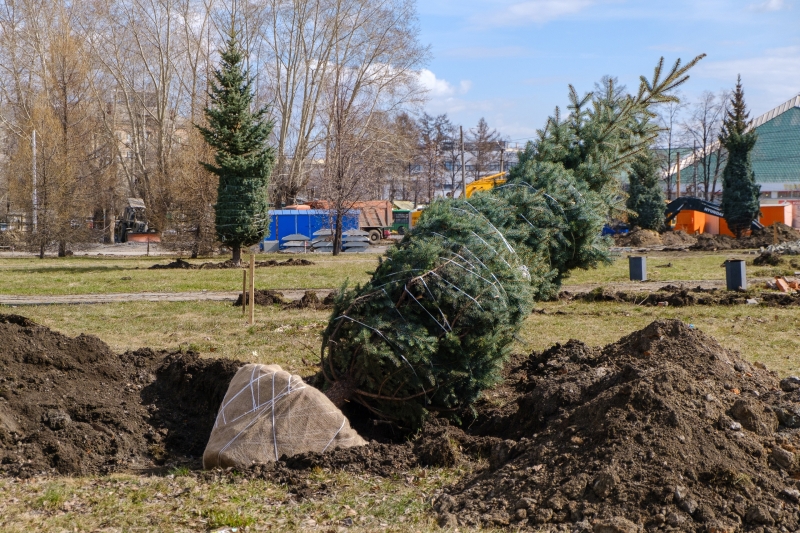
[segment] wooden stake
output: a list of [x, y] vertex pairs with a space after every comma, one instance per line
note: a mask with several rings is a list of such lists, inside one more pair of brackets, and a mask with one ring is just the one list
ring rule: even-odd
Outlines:
[[254, 283], [255, 261], [255, 254], [251, 252], [250, 259], [250, 263], [249, 267], [250, 271], [250, 280], [249, 291], [250, 297], [249, 320], [249, 324], [252, 325], [254, 324], [254, 307], [255, 303], [254, 299], [255, 293]]
[[242, 297], [242, 313], [243, 317], [246, 316], [247, 302], [247, 270], [243, 268], [243, 274]]

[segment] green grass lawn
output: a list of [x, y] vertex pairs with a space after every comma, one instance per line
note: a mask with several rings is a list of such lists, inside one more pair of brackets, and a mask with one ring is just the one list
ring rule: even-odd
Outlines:
[[[239, 526], [241, 531], [287, 530], [432, 532], [438, 530], [429, 506], [435, 490], [458, 479], [476, 465], [444, 469], [418, 469], [387, 479], [319, 470], [313, 472], [310, 483], [324, 494], [310, 502], [288, 498], [287, 487], [267, 481], [247, 481], [235, 478], [207, 479], [194, 473], [176, 472], [171, 476], [120, 475], [77, 478], [54, 477], [17, 480], [0, 478], [0, 531], [211, 531], [226, 526]], [[277, 363], [293, 373], [311, 374], [319, 357], [320, 335], [329, 317], [328, 311], [282, 310], [277, 306], [256, 308], [256, 324], [248, 327], [239, 309], [225, 302], [127, 302], [106, 304], [0, 307], [0, 312], [21, 314], [70, 336], [86, 333], [96, 335], [119, 351], [143, 347], [198, 350], [204, 357], [226, 357], [261, 363]], [[713, 335], [723, 346], [740, 351], [747, 360], [762, 362], [782, 375], [800, 373], [800, 313], [796, 310], [753, 306], [656, 308], [617, 303], [549, 302], [536, 305], [546, 313], [534, 313], [528, 318], [513, 349], [524, 354], [575, 338], [592, 345], [606, 345], [658, 318], [677, 318]], [[67, 258], [62, 260], [0, 259], [0, 291], [7, 294], [56, 294], [166, 290], [238, 290], [241, 282], [240, 271], [155, 271], [146, 269], [158, 259]], [[312, 258], [317, 266], [259, 269], [258, 287], [289, 288], [337, 287], [347, 278], [364, 282], [378, 259], [373, 256]], [[653, 254], [648, 257], [651, 279], [723, 279], [722, 261], [730, 255], [718, 254]], [[568, 283], [595, 284], [627, 281], [627, 261], [624, 257], [612, 265], [595, 271], [576, 272]], [[771, 275], [774, 270], [748, 267], [750, 276]], [[341, 526], [346, 518], [352, 518], [352, 527]], [[673, 267], [658, 267], [671, 261]]]
[[[725, 271], [722, 265], [726, 259], [743, 259], [747, 261], [747, 277], [769, 277], [777, 275], [793, 275], [794, 271], [799, 269], [787, 264], [777, 267], [759, 267], [751, 265], [755, 255], [744, 254], [739, 251], [730, 253], [720, 252], [707, 253], [693, 252], [654, 252], [646, 254], [648, 279], [653, 281], [710, 280], [725, 280]], [[575, 269], [564, 284], [608, 283], [629, 281], [628, 255], [642, 255], [640, 254], [624, 254], [611, 264], [596, 269], [586, 270]]]
[[[242, 274], [240, 269], [200, 270], [149, 270], [152, 265], [169, 263], [171, 258], [140, 258], [71, 257], [62, 259], [14, 258], [0, 259], [0, 294], [15, 295], [66, 295], [98, 293], [212, 291], [241, 291]], [[303, 255], [316, 265], [261, 268], [256, 269], [256, 287], [263, 289], [285, 289], [338, 288], [348, 279], [353, 283], [366, 281], [377, 265], [378, 255], [370, 254], [332, 256], [331, 255]], [[258, 262], [270, 259], [284, 261], [292, 257], [282, 254], [257, 255]], [[199, 264], [208, 260], [194, 260]], [[215, 262], [224, 260], [216, 257]]]

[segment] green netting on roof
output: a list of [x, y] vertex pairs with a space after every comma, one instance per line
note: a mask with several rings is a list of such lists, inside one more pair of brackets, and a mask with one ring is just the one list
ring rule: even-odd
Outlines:
[[758, 139], [752, 153], [752, 162], [757, 182], [761, 183], [776, 182], [800, 182], [800, 108], [794, 107], [756, 128]]
[[[800, 108], [793, 107], [756, 128], [758, 139], [751, 155], [754, 172], [757, 183], [800, 183]], [[692, 182], [694, 175], [694, 167], [690, 165], [681, 169], [681, 178], [684, 185]], [[697, 168], [698, 182], [702, 182], [704, 171], [702, 162], [698, 160]], [[716, 161], [716, 155], [711, 155], [711, 171], [713, 175]], [[688, 156], [692, 150], [685, 151]], [[718, 182], [718, 190], [722, 186]], [[720, 180], [722, 170], [720, 167]]]

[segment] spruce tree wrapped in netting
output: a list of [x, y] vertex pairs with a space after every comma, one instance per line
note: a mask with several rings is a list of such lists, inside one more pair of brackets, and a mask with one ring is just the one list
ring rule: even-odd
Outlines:
[[335, 384], [327, 393], [336, 404], [347, 398], [355, 399], [379, 415], [413, 425], [419, 422], [428, 410], [453, 410], [472, 403], [482, 390], [497, 382], [501, 365], [520, 323], [530, 312], [532, 304], [530, 274], [514, 247], [484, 213], [463, 200], [443, 200], [432, 203], [418, 224], [397, 247], [390, 249], [367, 284], [345, 293], [337, 302], [323, 338], [324, 355], [321, 367], [327, 381]]
[[607, 97], [579, 99], [571, 88], [571, 115], [562, 122], [557, 111], [535, 141], [528, 144], [504, 185], [465, 199], [440, 199], [425, 210], [417, 226], [382, 260], [369, 283], [341, 293], [323, 337], [321, 364], [327, 396], [339, 406], [346, 400], [357, 401], [377, 415], [417, 427], [430, 411], [451, 412], [470, 406], [484, 390], [497, 382], [511, 343], [535, 301], [554, 297], [571, 269], [594, 267], [609, 260], [608, 241], [601, 236], [603, 224], [614, 210], [624, 210], [619, 177], [628, 171], [633, 158], [651, 142], [657, 131], [649, 123], [652, 104], [676, 100], [669, 92], [689, 78], [684, 74], [700, 57], [682, 67], [679, 60], [662, 80], [660, 62], [650, 83], [643, 78], [637, 95], [620, 95], [610, 86]]

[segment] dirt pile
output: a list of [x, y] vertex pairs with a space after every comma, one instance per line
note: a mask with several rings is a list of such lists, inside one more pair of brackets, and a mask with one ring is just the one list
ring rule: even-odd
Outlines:
[[772, 252], [766, 251], [760, 254], [753, 261], [753, 265], [758, 266], [776, 266], [781, 265], [784, 261], [780, 254]]
[[[293, 301], [285, 299], [281, 293], [277, 291], [271, 290], [256, 289], [254, 293], [254, 300], [257, 305], [265, 306], [274, 305], [280, 305], [282, 309], [313, 309], [322, 310], [332, 308], [335, 298], [338, 293], [337, 291], [331, 291], [328, 295], [321, 299], [316, 291], [310, 290], [305, 291], [303, 296], [298, 300]], [[241, 307], [243, 298], [240, 293], [233, 305]], [[249, 305], [250, 298], [248, 292], [245, 298]]]
[[[200, 359], [196, 353], [171, 353], [143, 349], [116, 355], [100, 340], [91, 336], [67, 337], [18, 315], [0, 315], [0, 337], [5, 341], [0, 348], [0, 475], [27, 477], [44, 474], [83, 475], [113, 472], [162, 472], [164, 465], [184, 464], [197, 469], [227, 387], [242, 362], [222, 359]], [[301, 492], [309, 473], [318, 467], [389, 476], [422, 465], [452, 465], [468, 457], [486, 456], [499, 439], [469, 436], [461, 430], [434, 419], [412, 443], [407, 432], [374, 419], [352, 405], [347, 412], [359, 433], [373, 440], [368, 447], [337, 450], [324, 454], [303, 454], [269, 465], [257, 465], [242, 474], [246, 476], [285, 480]]]
[[[261, 306], [278, 305], [288, 305], [290, 302], [283, 297], [282, 293], [273, 290], [255, 289], [254, 292], [254, 300], [256, 304]], [[242, 306], [242, 300], [243, 302], [242, 294], [239, 294], [236, 301], [232, 304], [235, 306]], [[250, 296], [248, 291], [245, 296], [245, 300], [249, 306], [250, 304]]]
[[681, 230], [675, 231], [668, 230], [661, 233], [661, 238], [664, 245], [669, 247], [680, 248], [685, 248], [696, 244], [697, 240], [696, 236], [687, 234], [687, 233]]
[[782, 223], [776, 223], [764, 228], [752, 231], [750, 235], [737, 239], [724, 235], [701, 234], [697, 236], [697, 243], [690, 247], [691, 250], [707, 251], [737, 249], [755, 249], [770, 246], [775, 242], [777, 236], [777, 243], [792, 242], [800, 240], [800, 231]]
[[800, 525], [797, 453], [800, 449], [800, 378], [778, 379], [773, 373], [753, 366], [719, 345], [714, 339], [678, 321], [658, 321], [604, 348], [591, 348], [576, 340], [530, 356], [512, 370], [504, 387], [511, 400], [502, 407], [485, 406], [470, 431], [507, 439], [492, 450], [488, 469], [453, 486], [434, 503], [442, 524], [505, 525], [540, 531], [640, 531], [640, 527], [661, 531], [796, 531]]
[[[167, 264], [155, 264], [148, 268], [153, 269], [189, 269], [194, 270], [205, 269], [209, 270], [218, 269], [244, 268], [248, 265], [244, 262], [238, 265], [230, 260], [218, 263], [210, 262], [199, 264], [190, 263], [180, 258], [176, 260]], [[284, 261], [269, 260], [265, 261], [257, 261], [254, 265], [258, 268], [294, 266], [304, 266], [315, 265], [312, 261], [306, 259], [292, 258]]]
[[0, 432], [0, 473], [24, 477], [51, 472], [73, 475], [150, 469], [169, 462], [198, 465], [217, 411], [231, 378], [241, 363], [228, 360], [203, 360], [194, 353], [157, 352], [146, 349], [116, 355], [98, 338], [82, 335], [72, 339], [17, 315], [0, 315]]
[[769, 226], [753, 231], [750, 236], [739, 239], [748, 248], [756, 248], [765, 247], [774, 244], [777, 239], [777, 243], [792, 242], [800, 240], [800, 231], [785, 224], [777, 222]]
[[700, 234], [697, 237], [697, 242], [689, 248], [690, 250], [703, 251], [730, 250], [731, 249], [744, 248], [735, 239], [726, 235]]
[[716, 288], [704, 288], [699, 286], [694, 288], [688, 288], [684, 286], [666, 285], [652, 292], [642, 292], [610, 291], [600, 287], [589, 292], [579, 293], [571, 293], [563, 290], [559, 295], [559, 300], [570, 301], [630, 303], [640, 306], [669, 306], [680, 307], [696, 305], [740, 305], [757, 304], [770, 307], [787, 307], [800, 305], [800, 293], [763, 292], [753, 290], [746, 292], [729, 291]]
[[657, 231], [635, 228], [627, 234], [614, 236], [615, 245], [622, 247], [643, 247], [660, 246], [664, 245], [661, 235]]

